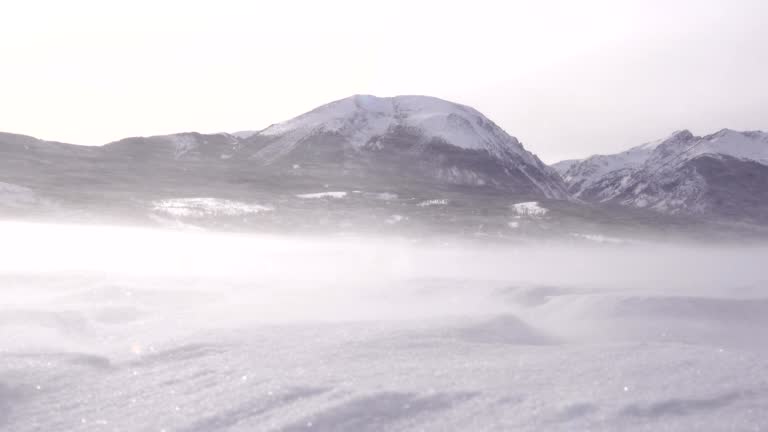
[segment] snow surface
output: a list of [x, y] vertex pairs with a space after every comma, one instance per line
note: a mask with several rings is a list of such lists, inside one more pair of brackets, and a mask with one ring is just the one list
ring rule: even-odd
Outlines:
[[0, 224], [0, 292], [0, 431], [418, 431], [422, 430], [475, 431], [617, 431], [764, 430], [768, 424], [768, 303], [764, 267], [765, 248], [641, 246], [598, 243], [578, 249], [556, 246], [496, 247], [465, 244], [416, 245], [411, 242], [370, 238], [332, 239], [166, 232], [133, 228]]

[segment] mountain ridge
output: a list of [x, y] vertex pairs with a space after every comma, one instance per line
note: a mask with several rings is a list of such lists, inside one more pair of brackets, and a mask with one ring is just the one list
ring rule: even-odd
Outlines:
[[[0, 181], [16, 215], [27, 206], [34, 213], [36, 203], [46, 203], [46, 209], [66, 209], [72, 214], [96, 214], [103, 211], [146, 217], [147, 211], [164, 202], [224, 203], [249, 202], [252, 208], [289, 208], [294, 222], [304, 223], [300, 215], [303, 210], [319, 211], [324, 224], [333, 213], [342, 224], [346, 217], [364, 207], [387, 213], [397, 201], [404, 212], [380, 217], [385, 221], [407, 221], [409, 212], [428, 212], [441, 223], [475, 224], [481, 227], [521, 227], [519, 220], [488, 224], [489, 218], [508, 217], [511, 204], [545, 202], [547, 208], [560, 207], [537, 222], [557, 226], [557, 214], [587, 222], [590, 214], [627, 221], [657, 221], [652, 212], [703, 220], [712, 217], [718, 222], [768, 225], [768, 142], [768, 133], [757, 131], [738, 132], [727, 128], [700, 138], [686, 129], [613, 155], [594, 155], [583, 160], [571, 160], [547, 166], [518, 140], [471, 107], [427, 96], [397, 96], [388, 99], [360, 94], [323, 105], [301, 115], [253, 133], [203, 133], [193, 132], [126, 138], [98, 146], [82, 146], [0, 132]], [[265, 212], [274, 224], [285, 226], [283, 210]], [[672, 226], [689, 219], [659, 219]], [[437, 206], [419, 207], [421, 202], [440, 202]], [[636, 208], [641, 212], [627, 212], [621, 208]]]
[[[741, 206], [748, 219], [762, 223], [768, 219], [763, 213], [768, 207], [768, 200], [752, 200], [749, 196], [762, 196], [760, 179], [768, 175], [768, 133], [761, 131], [737, 131], [730, 129], [722, 129], [714, 133], [697, 137], [687, 130], [677, 131], [666, 138], [637, 146], [623, 152], [609, 155], [594, 155], [570, 165], [560, 173], [573, 196], [586, 201], [600, 203], [611, 202], [674, 214], [707, 214], [738, 219], [738, 214], [732, 210]], [[730, 194], [722, 193], [726, 182], [732, 190]], [[744, 173], [739, 180], [739, 169]]]

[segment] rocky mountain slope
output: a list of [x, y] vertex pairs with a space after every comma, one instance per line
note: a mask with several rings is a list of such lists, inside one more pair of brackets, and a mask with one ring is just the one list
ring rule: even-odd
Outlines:
[[610, 155], [596, 155], [576, 163], [556, 165], [574, 197], [590, 202], [615, 203], [673, 214], [704, 215], [729, 220], [763, 223], [768, 221], [768, 134], [760, 131], [742, 132], [724, 129], [714, 134], [703, 136], [695, 136], [687, 130], [679, 131], [664, 139], [638, 146], [621, 153]]

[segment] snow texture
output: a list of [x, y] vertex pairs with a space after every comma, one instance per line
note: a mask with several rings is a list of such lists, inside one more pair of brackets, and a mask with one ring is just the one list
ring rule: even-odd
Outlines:
[[600, 243], [580, 249], [535, 246], [498, 248], [448, 244], [416, 246], [408, 242], [371, 239], [305, 239], [235, 234], [183, 233], [109, 227], [59, 227], [4, 222], [0, 228], [5, 247], [0, 249], [0, 430], [9, 431], [417, 431], [421, 430], [610, 431], [763, 430], [768, 423], [768, 340], [768, 303], [763, 270], [766, 249], [644, 247]]

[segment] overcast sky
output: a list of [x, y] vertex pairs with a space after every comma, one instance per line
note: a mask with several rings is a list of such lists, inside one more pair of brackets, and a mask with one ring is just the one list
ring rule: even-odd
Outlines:
[[480, 110], [547, 162], [620, 150], [686, 128], [703, 135], [727, 127], [737, 129], [768, 129], [768, 1], [762, 0], [459, 1], [316, 1], [67, 0], [1, 0], [0, 5], [0, 130], [92, 146], [125, 137], [189, 131], [213, 132], [258, 129], [295, 116], [324, 103], [354, 94], [426, 94], [470, 105]]

